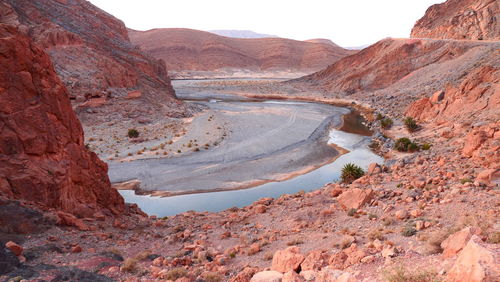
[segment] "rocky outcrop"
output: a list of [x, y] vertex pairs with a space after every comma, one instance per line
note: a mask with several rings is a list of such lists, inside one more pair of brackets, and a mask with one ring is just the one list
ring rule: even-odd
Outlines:
[[500, 90], [499, 86], [500, 80], [500, 69], [492, 65], [485, 65], [474, 69], [464, 77], [461, 83], [456, 86], [451, 82], [446, 85], [443, 90], [438, 91], [429, 97], [425, 97], [412, 103], [408, 108], [406, 112], [407, 115], [422, 121], [433, 121], [440, 123], [451, 120], [465, 122], [473, 122], [479, 120], [488, 120], [492, 122], [497, 119], [498, 109], [500, 106]]
[[498, 15], [500, 14], [500, 5], [498, 1], [494, 0], [449, 0], [444, 3], [432, 5], [421, 19], [417, 21], [411, 32], [411, 37], [416, 38], [462, 39], [477, 40], [496, 40], [500, 39], [500, 27]]
[[[184, 116], [188, 113], [185, 106], [177, 101], [165, 67], [165, 63], [148, 56], [130, 43], [126, 28], [122, 22], [84, 0], [48, 1], [34, 0], [1, 0], [3, 20], [26, 30], [37, 45], [42, 46], [51, 58], [57, 73], [67, 88], [74, 105], [83, 107], [77, 112], [84, 123], [89, 119], [101, 118], [107, 120], [143, 114], [161, 114], [173, 116]], [[140, 91], [144, 95], [139, 99], [131, 100], [125, 99], [130, 91]], [[97, 98], [107, 101], [97, 105], [85, 102]]]
[[69, 93], [56, 74], [48, 55], [32, 41], [27, 35], [13, 25], [0, 24], [0, 180], [0, 195], [12, 199], [19, 199], [36, 202], [44, 206], [63, 210], [80, 216], [91, 217], [97, 210], [108, 210], [117, 214], [124, 210], [124, 201], [116, 190], [112, 189], [107, 174], [107, 165], [98, 159], [96, 154], [86, 149], [83, 142], [83, 133], [81, 125], [72, 109], [68, 98]]
[[[323, 70], [307, 76], [288, 82], [293, 85], [311, 87], [325, 92], [326, 97], [349, 99], [370, 103], [374, 108], [385, 110], [395, 116], [402, 115], [409, 104], [424, 97], [428, 97], [437, 91], [441, 91], [448, 85], [457, 85], [482, 64], [497, 67], [499, 42], [483, 42], [457, 41], [426, 39], [393, 39], [389, 38], [380, 41], [362, 50], [355, 54], [341, 59]], [[439, 100], [439, 94], [435, 98]]]
[[316, 71], [325, 67], [343, 57], [356, 52], [344, 49], [333, 44], [299, 41], [280, 38], [259, 38], [249, 39], [229, 38], [202, 31], [186, 29], [155, 29], [147, 31], [139, 31], [129, 30], [130, 40], [156, 57], [165, 61], [168, 69], [177, 71], [188, 70], [210, 71], [227, 68], [255, 70], [294, 70], [298, 71], [311, 70]]
[[472, 236], [472, 237], [464, 248], [460, 253], [455, 263], [448, 273], [446, 281], [466, 282], [497, 281], [500, 279], [500, 266], [498, 262], [499, 257], [499, 249], [497, 246], [493, 245], [488, 246], [482, 243], [478, 236]]

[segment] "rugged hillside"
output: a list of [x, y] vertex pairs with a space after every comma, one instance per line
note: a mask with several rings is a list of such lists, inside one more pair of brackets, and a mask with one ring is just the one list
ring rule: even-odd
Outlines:
[[423, 18], [417, 21], [411, 33], [411, 37], [418, 38], [460, 39], [483, 40], [500, 40], [500, 17], [500, 5], [498, 1], [494, 0], [449, 0], [444, 3], [431, 6], [426, 12]]
[[[159, 113], [174, 116], [186, 116], [186, 107], [177, 103], [165, 66], [164, 62], [149, 57], [129, 42], [127, 31], [122, 22], [84, 0], [2, 0], [3, 5], [2, 12], [27, 29], [34, 42], [44, 48], [51, 58], [56, 71], [67, 88], [74, 104], [85, 109], [90, 107], [99, 109], [79, 111], [82, 121], [99, 117], [105, 120], [119, 119], [126, 115], [139, 115]], [[126, 99], [131, 91], [136, 91], [135, 99]]]
[[117, 191], [111, 188], [107, 173], [107, 165], [98, 159], [96, 154], [86, 149], [83, 142], [83, 133], [81, 125], [72, 109], [68, 98], [69, 94], [57, 75], [47, 54], [33, 42], [29, 37], [14, 26], [1, 23], [0, 28], [0, 181], [0, 196], [37, 202], [44, 206], [59, 209], [85, 217], [92, 217], [96, 211], [109, 210], [116, 214], [124, 210], [124, 201]]
[[474, 70], [478, 65], [489, 62], [496, 66], [500, 42], [481, 42], [423, 39], [392, 39], [388, 38], [380, 41], [351, 56], [343, 58], [322, 71], [313, 74], [293, 81], [297, 84], [304, 83], [327, 92], [330, 97], [356, 99], [370, 103], [375, 107], [383, 109], [392, 108], [391, 113], [396, 115], [402, 114], [407, 105], [417, 99], [430, 95], [436, 91], [444, 88], [448, 83], [455, 84], [460, 82], [466, 74]]
[[169, 70], [196, 70], [209, 71], [226, 68], [232, 68], [258, 70], [279, 70], [288, 69], [300, 71], [309, 70], [318, 70], [353, 52], [328, 44], [322, 44], [277, 38], [241, 39], [224, 37], [201, 31], [186, 29], [154, 29], [147, 31], [128, 31], [131, 41], [150, 53], [155, 57], [165, 61]]
[[236, 38], [259, 38], [278, 37], [274, 35], [273, 35], [257, 33], [253, 31], [249, 30], [208, 30], [208, 32], [216, 34], [222, 36]]

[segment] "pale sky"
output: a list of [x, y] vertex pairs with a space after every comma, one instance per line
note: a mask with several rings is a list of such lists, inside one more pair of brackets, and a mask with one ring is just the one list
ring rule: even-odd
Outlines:
[[276, 35], [280, 37], [301, 40], [317, 38], [327, 38], [344, 47], [349, 47], [370, 44], [386, 37], [409, 37], [411, 29], [415, 22], [424, 15], [425, 11], [430, 5], [445, 2], [443, 0], [298, 0], [154, 0], [89, 0], [95, 5], [123, 21], [130, 29], [145, 30], [156, 28], [188, 28], [202, 30], [230, 29], [239, 30], [250, 30], [260, 33]]

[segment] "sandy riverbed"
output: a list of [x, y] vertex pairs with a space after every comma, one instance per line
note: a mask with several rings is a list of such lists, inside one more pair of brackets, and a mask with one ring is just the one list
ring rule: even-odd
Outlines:
[[[327, 144], [328, 128], [340, 126], [343, 114], [348, 113], [348, 109], [327, 105], [297, 102], [229, 102], [221, 101], [216, 103], [202, 102], [210, 109], [206, 112], [220, 123], [224, 124], [226, 133], [223, 140], [216, 146], [205, 150], [193, 152], [180, 157], [156, 159], [147, 159], [121, 163], [109, 162], [109, 174], [112, 182], [121, 182], [137, 178], [141, 183], [140, 187], [141, 191], [158, 195], [172, 195], [246, 188], [270, 181], [283, 180], [298, 174], [304, 173], [335, 159], [340, 153], [332, 146]], [[202, 128], [206, 131], [210, 131], [206, 119], [196, 118], [192, 121], [192, 128]]]

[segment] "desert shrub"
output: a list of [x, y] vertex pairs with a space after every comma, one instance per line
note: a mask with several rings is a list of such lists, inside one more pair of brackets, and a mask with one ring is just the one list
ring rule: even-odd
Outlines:
[[341, 178], [342, 182], [347, 183], [351, 183], [355, 180], [363, 176], [364, 174], [364, 170], [360, 167], [356, 165], [351, 163], [347, 163], [342, 169], [341, 174]]
[[385, 117], [380, 113], [377, 113], [376, 118], [376, 120], [380, 121], [381, 120]]
[[417, 231], [413, 225], [414, 224], [407, 224], [402, 228], [401, 235], [405, 236], [406, 237], [410, 237], [416, 234], [417, 232]]
[[170, 280], [174, 281], [180, 278], [184, 277], [188, 275], [187, 270], [181, 267], [177, 267], [168, 271], [165, 276], [166, 280]]
[[414, 119], [410, 117], [406, 117], [404, 121], [404, 124], [406, 128], [409, 132], [413, 132], [417, 130], [418, 129], [418, 125]]
[[288, 244], [286, 245], [290, 246], [294, 246], [299, 245], [304, 243], [304, 241], [299, 239], [295, 239], [286, 243]]
[[348, 210], [347, 215], [352, 217], [353, 216], [357, 213], [357, 209], [353, 208], [352, 208]]
[[391, 119], [387, 117], [386, 117], [384, 118], [380, 121], [381, 128], [382, 127], [384, 129], [388, 129], [392, 127], [393, 123], [392, 119]]
[[127, 134], [129, 138], [135, 138], [139, 137], [139, 131], [137, 129], [133, 128], [128, 130], [128, 134]]
[[220, 274], [219, 274], [215, 272], [210, 272], [203, 275], [204, 281], [209, 282], [218, 282], [223, 281], [223, 279]]
[[442, 280], [437, 278], [437, 274], [435, 271], [423, 270], [416, 269], [411, 271], [400, 266], [389, 269], [383, 270], [383, 275], [386, 281], [391, 282], [437, 282]]
[[137, 260], [133, 258], [127, 258], [123, 263], [120, 269], [125, 272], [135, 272], [137, 269]]
[[471, 179], [467, 178], [462, 178], [460, 181], [461, 184], [470, 183], [468, 182], [473, 182]]
[[394, 149], [401, 152], [411, 152], [418, 151], [419, 149], [419, 145], [416, 143], [411, 141], [409, 138], [404, 137], [402, 138], [397, 139], [394, 145]]
[[425, 143], [421, 145], [421, 149], [424, 150], [428, 150], [430, 149], [432, 145], [428, 143]]

